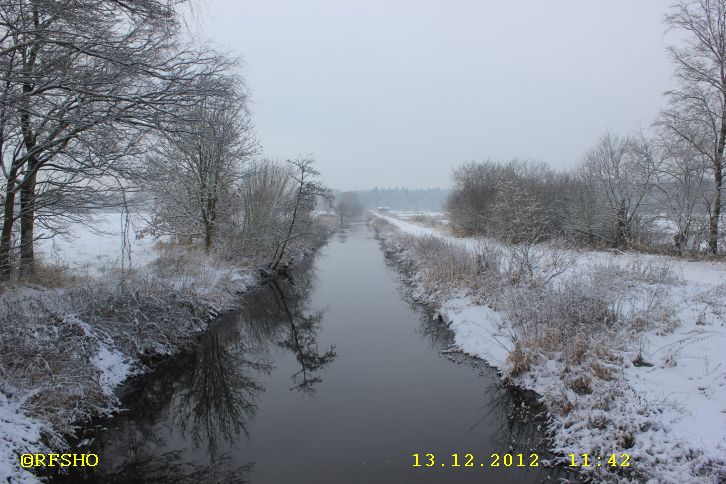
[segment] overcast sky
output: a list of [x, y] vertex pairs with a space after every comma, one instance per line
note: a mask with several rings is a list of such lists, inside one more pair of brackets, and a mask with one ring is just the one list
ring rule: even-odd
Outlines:
[[665, 48], [671, 37], [664, 36], [663, 18], [668, 0], [461, 0], [437, 1], [415, 0], [208, 0], [199, 13], [206, 38], [244, 58], [244, 74], [252, 91], [254, 122], [266, 156], [280, 159], [313, 153], [328, 185], [345, 190], [381, 186], [448, 186], [452, 168], [464, 161], [488, 159], [505, 161], [516, 157], [538, 159], [557, 167], [572, 166], [606, 129], [621, 133], [649, 126], [664, 103], [663, 92], [673, 85]]

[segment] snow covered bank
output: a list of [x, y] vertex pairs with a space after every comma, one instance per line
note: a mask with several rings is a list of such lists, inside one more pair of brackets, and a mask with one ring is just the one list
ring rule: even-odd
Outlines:
[[[150, 239], [136, 239], [132, 232], [125, 245], [121, 239], [122, 230], [111, 230], [120, 220], [119, 215], [111, 214], [92, 229], [80, 225], [72, 228], [73, 236], [43, 245], [44, 263], [62, 264], [66, 271], [78, 275], [62, 279], [60, 287], [42, 287], [38, 285], [0, 286], [0, 482], [37, 482], [36, 477], [20, 467], [19, 454], [58, 452], [67, 449], [66, 438], [91, 418], [110, 414], [121, 407], [114, 390], [131, 375], [149, 370], [152, 362], [177, 352], [195, 339], [221, 311], [235, 308], [241, 294], [258, 283], [257, 268], [263, 261], [243, 257], [230, 261], [189, 248], [170, 245], [157, 249]], [[302, 257], [321, 243], [328, 232], [322, 228], [315, 236], [300, 239], [291, 252], [293, 258]], [[120, 261], [131, 240], [132, 268]]]
[[222, 284], [198, 290], [191, 286], [181, 287], [150, 272], [92, 281], [93, 285], [85, 284], [59, 289], [19, 287], [0, 294], [0, 437], [0, 483], [11, 477], [32, 483], [33, 477], [18, 466], [21, 453], [61, 452], [66, 448], [65, 437], [91, 418], [110, 414], [120, 406], [113, 390], [129, 376], [147, 370], [150, 358], [172, 354], [193, 340], [219, 310], [233, 306], [235, 295]]
[[[613, 255], [601, 252], [562, 251], [549, 247], [510, 248], [494, 241], [452, 237], [438, 228], [426, 227], [385, 215], [373, 220], [387, 250], [409, 274], [413, 296], [434, 307], [453, 328], [456, 344], [462, 351], [485, 359], [515, 384], [536, 391], [550, 410], [552, 447], [566, 465], [572, 453], [582, 465], [581, 454], [588, 454], [591, 466], [580, 469], [595, 480], [631, 482], [723, 482], [726, 478], [726, 351], [726, 265], [716, 261], [691, 262], [667, 257], [636, 254]], [[605, 463], [612, 454], [631, 456], [628, 467], [611, 467]], [[598, 468], [597, 456], [604, 457]]]

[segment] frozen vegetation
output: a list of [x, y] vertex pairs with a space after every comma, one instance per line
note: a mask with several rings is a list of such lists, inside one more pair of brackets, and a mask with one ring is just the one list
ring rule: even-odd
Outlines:
[[628, 453], [631, 458], [630, 467], [579, 467], [585, 475], [598, 481], [629, 482], [723, 482], [726, 477], [726, 335], [726, 266], [722, 261], [689, 261], [673, 257], [632, 253], [558, 249], [548, 244], [523, 245], [509, 244], [482, 237], [457, 237], [443, 224], [414, 222], [379, 213], [372, 221], [389, 255], [399, 263], [409, 278], [414, 298], [433, 306], [454, 332], [457, 349], [483, 359], [498, 369], [503, 381], [535, 391], [549, 410], [551, 446], [563, 465], [570, 464], [569, 454], [599, 456]]
[[52, 273], [56, 287], [43, 287], [34, 284], [6, 287], [2, 295], [0, 318], [4, 330], [0, 336], [0, 399], [0, 479], [15, 482], [35, 482], [35, 477], [20, 468], [18, 455], [25, 452], [57, 452], [65, 447], [65, 436], [73, 433], [75, 427], [91, 418], [111, 413], [119, 407], [113, 390], [130, 375], [144, 371], [155, 357], [171, 354], [190, 341], [219, 310], [231, 306], [236, 293], [255, 283], [256, 275], [249, 269], [233, 267], [211, 257], [189, 257], [170, 249], [155, 250], [152, 238], [138, 239], [134, 230], [130, 236], [132, 269], [121, 266], [122, 246], [120, 214], [112, 213], [96, 217], [93, 230], [83, 224], [72, 227], [68, 236], [46, 241], [41, 247], [45, 276]]
[[[128, 232], [122, 230], [122, 216], [116, 212], [95, 216], [92, 224], [77, 224], [70, 227], [67, 236], [54, 238], [41, 244], [37, 279], [43, 279], [43, 285], [33, 283], [6, 285], [0, 296], [0, 405], [0, 482], [35, 482], [37, 478], [19, 466], [19, 453], [58, 452], [66, 447], [66, 438], [91, 418], [107, 415], [120, 408], [114, 389], [130, 376], [146, 371], [161, 357], [175, 353], [194, 339], [220, 311], [234, 307], [241, 293], [259, 282], [261, 261], [251, 256], [231, 261], [215, 254], [147, 237], [139, 238], [147, 218], [142, 214], [131, 215]], [[326, 234], [326, 229], [319, 224], [315, 237], [300, 238], [290, 248], [283, 261], [287, 263], [301, 256]]]

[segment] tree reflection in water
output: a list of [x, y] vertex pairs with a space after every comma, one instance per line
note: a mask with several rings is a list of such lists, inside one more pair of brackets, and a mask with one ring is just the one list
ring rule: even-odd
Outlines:
[[337, 357], [334, 344], [326, 351], [320, 351], [317, 339], [325, 310], [309, 311], [310, 297], [317, 275], [315, 267], [309, 262], [292, 274], [289, 279], [274, 280], [245, 298], [245, 306], [237, 315], [238, 320], [245, 329], [240, 332], [248, 347], [253, 347], [260, 353], [268, 354], [273, 345], [291, 352], [299, 365], [299, 370], [291, 375], [293, 385], [291, 389], [310, 394], [314, 393], [317, 385], [322, 381], [320, 374]]
[[277, 344], [293, 352], [301, 368], [300, 370], [292, 375], [294, 386], [290, 389], [296, 389], [306, 393], [314, 393], [316, 384], [322, 381], [319, 372], [337, 357], [334, 344], [328, 351], [321, 353], [318, 348], [317, 339], [317, 332], [324, 313], [323, 311], [318, 311], [308, 315], [304, 314], [301, 305], [297, 304], [293, 306], [288, 305], [284, 293], [275, 281], [270, 286], [275, 296], [275, 300], [279, 308], [281, 308], [289, 325], [289, 332], [286, 338]]
[[247, 434], [247, 422], [254, 417], [257, 408], [255, 400], [264, 387], [254, 378], [251, 372], [269, 371], [270, 366], [259, 361], [252, 361], [246, 358], [243, 344], [224, 345], [218, 332], [208, 332], [202, 338], [196, 356], [196, 364], [193, 371], [186, 374], [188, 381], [180, 386], [181, 390], [174, 397], [179, 401], [174, 407], [174, 421], [184, 434], [190, 435], [195, 446], [199, 447], [202, 441], [206, 442], [212, 461], [216, 462], [220, 438], [229, 442], [234, 440], [242, 433]]
[[199, 340], [193, 352], [186, 352], [164, 362], [152, 373], [141, 378], [123, 401], [129, 411], [114, 418], [108, 426], [116, 429], [101, 432], [92, 448], [84, 450], [99, 452], [101, 465], [92, 469], [72, 469], [69, 475], [55, 477], [58, 482], [129, 482], [234, 483], [249, 482], [255, 463], [230, 455], [239, 438], [248, 438], [248, 429], [257, 412], [257, 399], [265, 389], [259, 380], [273, 369], [271, 350], [276, 347], [291, 351], [301, 368], [291, 376], [295, 389], [311, 394], [321, 380], [320, 373], [336, 356], [333, 345], [328, 351], [318, 351], [317, 334], [324, 311], [309, 312], [307, 308], [316, 274], [308, 261], [298, 272], [295, 280], [274, 281], [249, 293], [239, 311], [222, 315]]
[[185, 372], [186, 380], [180, 384], [174, 398], [174, 421], [184, 434], [190, 436], [196, 448], [205, 443], [213, 462], [217, 459], [221, 441], [233, 442], [243, 434], [248, 437], [247, 428], [257, 409], [256, 400], [265, 387], [255, 378], [260, 372], [268, 373], [273, 365], [266, 363], [271, 343], [293, 352], [302, 369], [292, 375], [295, 388], [307, 393], [314, 393], [316, 384], [322, 381], [319, 374], [336, 356], [333, 346], [326, 352], [318, 351], [317, 334], [324, 311], [306, 313], [315, 273], [307, 266], [298, 280], [272, 281], [245, 300], [245, 307], [234, 316], [234, 323], [220, 330], [207, 332], [201, 339], [193, 371]]

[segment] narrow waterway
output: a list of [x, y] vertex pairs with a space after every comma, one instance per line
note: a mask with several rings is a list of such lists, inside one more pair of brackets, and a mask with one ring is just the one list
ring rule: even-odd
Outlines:
[[[360, 221], [334, 235], [318, 255], [296, 270], [292, 282], [282, 281], [258, 289], [245, 297], [243, 310], [221, 317], [200, 340], [197, 349], [166, 361], [159, 368], [129, 385], [123, 403], [130, 410], [102, 423], [107, 428], [94, 430], [90, 449], [99, 454], [99, 466], [74, 473], [57, 481], [140, 482], [243, 482], [266, 483], [542, 482], [554, 477], [554, 471], [543, 466], [531, 467], [544, 435], [520, 417], [522, 403], [510, 392], [498, 386], [495, 372], [479, 361], [448, 351], [452, 339], [448, 329], [423, 308], [406, 300], [399, 273], [387, 262], [372, 230]], [[500, 454], [499, 467], [492, 467], [493, 454]], [[458, 454], [459, 467], [455, 467], [453, 454]], [[515, 454], [511, 463], [503, 455]], [[419, 468], [413, 454], [419, 454]]]

